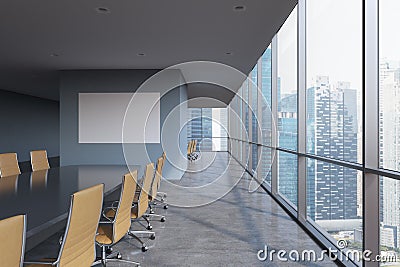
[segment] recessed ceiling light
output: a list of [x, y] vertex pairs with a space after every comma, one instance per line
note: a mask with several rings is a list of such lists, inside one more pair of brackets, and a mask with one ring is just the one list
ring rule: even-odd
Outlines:
[[234, 11], [241, 12], [246, 10], [246, 6], [242, 5], [236, 5], [238, 6], [234, 6], [233, 9]]
[[58, 57], [60, 55], [56, 53], [51, 53], [50, 56], [53, 57]]
[[137, 56], [145, 56], [147, 54], [143, 53], [138, 53]]
[[109, 8], [105, 7], [97, 7], [96, 9], [97, 13], [102, 14], [109, 14], [111, 12]]

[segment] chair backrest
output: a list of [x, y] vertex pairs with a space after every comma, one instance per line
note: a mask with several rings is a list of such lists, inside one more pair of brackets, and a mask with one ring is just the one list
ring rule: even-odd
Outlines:
[[162, 172], [166, 159], [166, 154], [167, 153], [163, 152], [162, 157], [163, 160], [162, 161], [161, 168], [159, 172], [160, 172], [160, 173], [162, 177]]
[[18, 163], [17, 154], [15, 153], [3, 153], [5, 154], [0, 154], [0, 177], [10, 176], [13, 175], [17, 175], [21, 173], [20, 170]]
[[157, 169], [160, 175], [160, 180], [157, 185], [157, 192], [158, 190], [159, 189], [162, 177], [163, 168], [166, 160], [166, 156], [165, 151], [162, 155], [162, 163], [160, 169]]
[[23, 265], [25, 245], [26, 221], [25, 215], [20, 215], [12, 217], [0, 221], [0, 252], [0, 260], [1, 266], [18, 266], [22, 267]]
[[99, 184], [76, 193], [71, 196], [70, 210], [67, 225], [58, 259], [60, 267], [62, 266], [81, 267], [91, 266], [95, 259], [95, 238], [102, 209], [104, 185], [103, 184]]
[[138, 218], [142, 216], [146, 211], [148, 208], [148, 203], [149, 199], [148, 198], [151, 187], [151, 185], [154, 175], [154, 163], [150, 163], [146, 165], [145, 171], [143, 184], [139, 195], [138, 202]]
[[197, 142], [196, 138], [193, 143], [193, 151], [191, 152], [196, 152]]
[[160, 157], [159, 159], [158, 157], [156, 169], [153, 181], [151, 188], [151, 191], [149, 196], [149, 200], [151, 200], [151, 201], [156, 198], [157, 194], [157, 192], [161, 179], [161, 174], [163, 162], [163, 157]]
[[32, 171], [42, 170], [49, 169], [50, 167], [47, 156], [47, 154], [46, 150], [39, 150], [35, 151], [31, 151], [30, 153], [31, 159], [31, 163]]
[[164, 161], [164, 158], [163, 157], [159, 157], [157, 160], [156, 171], [160, 173], [161, 174], [162, 169]]
[[137, 181], [137, 170], [135, 171], [124, 175], [122, 185], [121, 193], [119, 203], [114, 219], [113, 239], [113, 243], [118, 242], [127, 233], [130, 228], [131, 224], [131, 210], [132, 204], [136, 189]]

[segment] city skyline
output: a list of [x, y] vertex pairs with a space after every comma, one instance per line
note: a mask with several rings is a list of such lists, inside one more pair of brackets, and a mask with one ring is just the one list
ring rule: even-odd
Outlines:
[[[359, 88], [353, 87], [352, 83], [347, 81], [332, 81], [328, 75], [317, 75], [313, 80], [312, 86], [307, 88], [307, 141], [307, 152], [324, 157], [331, 157], [352, 162], [359, 162], [362, 136], [360, 130], [361, 123], [359, 111], [360, 104]], [[308, 214], [314, 221], [319, 222], [340, 220], [348, 221], [347, 227], [341, 230], [360, 233], [360, 226], [362, 215], [362, 185], [361, 172], [316, 160], [308, 160], [307, 170], [308, 184]], [[380, 82], [380, 119], [385, 126], [381, 127], [381, 167], [398, 170], [400, 165], [400, 146], [395, 145], [400, 138], [400, 123], [397, 117], [400, 110], [400, 61], [381, 59]], [[381, 180], [382, 191], [381, 196], [381, 239], [382, 245], [397, 249], [400, 245], [400, 212], [392, 212], [400, 208], [400, 181], [386, 178]], [[279, 138], [279, 146], [295, 150], [297, 149], [296, 137], [297, 133], [297, 92], [282, 95], [278, 94], [279, 102], [278, 122]], [[279, 191], [290, 201], [297, 205], [297, 158], [289, 154], [279, 152], [279, 171]], [[257, 68], [262, 68], [264, 74], [261, 78], [261, 92], [268, 103], [270, 101], [271, 75], [271, 68], [267, 65], [271, 58], [271, 48], [264, 52], [259, 65], [254, 68], [248, 77], [256, 84], [255, 75]], [[257, 127], [254, 113], [245, 108], [243, 114], [246, 129]], [[261, 133], [264, 138], [269, 138], [268, 129], [270, 119], [266, 116], [262, 116], [262, 126]], [[253, 88], [247, 84], [243, 84], [242, 93], [254, 93]], [[270, 181], [269, 169], [261, 165], [261, 173], [267, 176], [266, 180]], [[258, 159], [258, 153], [254, 145], [250, 147], [253, 159]], [[399, 132], [398, 136], [391, 133], [384, 135], [383, 129], [390, 129], [395, 133]], [[266, 162], [272, 157], [266, 152], [261, 160]], [[359, 234], [354, 234], [360, 243]], [[280, 92], [280, 85], [278, 81], [278, 93]], [[251, 168], [255, 169], [255, 160]], [[390, 102], [384, 103], [387, 98]], [[248, 104], [254, 105], [254, 101]]]

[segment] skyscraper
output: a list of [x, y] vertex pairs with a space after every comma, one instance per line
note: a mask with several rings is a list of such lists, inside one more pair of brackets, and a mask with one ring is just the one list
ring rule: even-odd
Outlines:
[[[308, 152], [325, 157], [330, 157], [353, 162], [357, 162], [357, 109], [354, 107], [356, 102], [356, 90], [350, 88], [350, 84], [346, 82], [339, 82], [335, 85], [330, 85], [328, 76], [318, 76], [315, 81], [314, 86], [308, 89], [307, 94], [307, 134]], [[321, 161], [308, 160], [308, 182], [309, 192], [314, 192], [315, 195], [310, 195], [308, 201], [309, 215], [315, 220], [357, 219], [357, 171], [352, 169], [347, 168]]]
[[[400, 113], [400, 70], [397, 66], [393, 66], [388, 62], [383, 61], [380, 65], [380, 114], [380, 165], [384, 168], [396, 170], [400, 170], [400, 122], [397, 115]], [[381, 245], [398, 248], [400, 247], [400, 181], [395, 179], [381, 178], [381, 211], [380, 215], [382, 224], [381, 232], [382, 233]]]
[[[297, 148], [297, 94], [290, 94], [282, 97], [279, 102], [280, 108], [280, 112], [278, 112], [278, 137], [280, 146], [295, 151]], [[278, 152], [278, 159], [279, 163], [278, 174], [278, 189], [286, 198], [297, 206], [297, 159], [298, 158], [288, 153]]]
[[217, 150], [220, 151], [227, 151], [227, 108], [188, 108], [187, 136], [189, 140], [196, 139], [198, 143], [197, 150], [207, 151]]
[[[272, 77], [272, 51], [270, 47], [265, 50], [265, 51], [260, 60], [261, 65], [259, 65], [261, 76], [261, 91], [264, 98], [261, 102], [261, 107], [257, 107], [261, 109], [262, 118], [258, 118], [261, 122], [261, 129], [262, 141], [264, 144], [271, 145], [271, 139], [273, 128], [271, 109], [271, 99]], [[270, 183], [271, 181], [271, 176], [270, 169], [272, 158], [272, 150], [265, 147], [261, 147], [261, 162], [266, 163], [259, 166], [259, 174], [260, 178], [265, 180]]]
[[188, 108], [188, 112], [187, 135], [189, 140], [194, 139], [195, 139], [199, 142], [201, 141], [202, 137], [202, 121], [201, 117], [202, 113], [201, 108]]
[[[258, 141], [258, 121], [257, 113], [258, 105], [257, 101], [258, 91], [258, 81], [257, 77], [258, 73], [258, 66], [257, 63], [251, 72], [250, 75], [251, 82], [249, 84], [249, 88], [251, 88], [251, 103], [248, 103], [251, 105], [252, 113], [251, 111], [252, 125], [252, 134], [251, 139], [253, 143], [257, 143]], [[252, 144], [251, 146], [252, 160], [252, 169], [255, 170], [257, 169], [258, 161], [258, 149], [256, 144]]]

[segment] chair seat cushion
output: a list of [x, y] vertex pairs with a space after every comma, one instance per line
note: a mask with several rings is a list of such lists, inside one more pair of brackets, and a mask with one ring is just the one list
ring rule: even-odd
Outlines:
[[[138, 212], [137, 203], [133, 208], [132, 206], [131, 213], [131, 219], [136, 219], [137, 217]], [[108, 218], [113, 219], [115, 216], [116, 211], [112, 209], [108, 210], [105, 214]]]
[[96, 242], [98, 242], [100, 244], [106, 244], [104, 245], [112, 244], [113, 242], [113, 230], [112, 225], [99, 225], [98, 230], [97, 229], [98, 234], [96, 237]]
[[132, 207], [131, 212], [131, 218], [133, 219], [137, 219], [138, 209], [138, 205], [134, 205], [136, 206]]
[[116, 210], [112, 209], [109, 210], [105, 213], [106, 217], [111, 218], [109, 219], [113, 219], [115, 216]]

